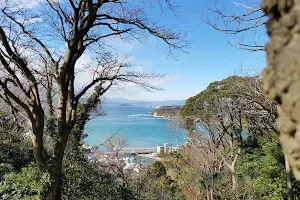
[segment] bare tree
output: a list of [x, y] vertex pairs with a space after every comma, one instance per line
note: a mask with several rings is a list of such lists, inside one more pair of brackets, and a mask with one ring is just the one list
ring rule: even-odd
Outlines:
[[[234, 35], [237, 42], [227, 42], [232, 46], [245, 50], [252, 51], [264, 51], [264, 46], [267, 41], [267, 37], [264, 37], [262, 33], [265, 31], [265, 26], [267, 19], [265, 15], [260, 6], [260, 0], [242, 0], [238, 1], [226, 1], [225, 5], [221, 5], [220, 1], [213, 1], [207, 8], [207, 13], [203, 14], [202, 20], [216, 30], [225, 34]], [[228, 11], [228, 6], [230, 7]]]
[[[231, 169], [235, 167], [238, 155], [236, 155], [236, 158], [232, 161], [229, 154], [234, 154], [233, 149], [228, 149], [228, 142], [225, 135], [223, 140], [216, 128], [216, 124], [212, 125], [198, 122], [194, 130], [187, 134], [189, 144], [183, 147], [183, 154], [170, 154], [173, 156], [171, 160], [167, 161], [167, 166], [171, 168], [171, 170], [175, 172], [177, 178], [182, 185], [183, 191], [188, 198], [193, 199], [216, 199], [229, 197], [232, 193], [232, 187], [230, 184], [222, 185], [220, 179], [224, 180], [228, 179], [227, 183], [232, 181], [232, 173]], [[199, 189], [199, 180], [194, 178], [201, 176], [200, 187]]]
[[232, 76], [224, 80], [211, 83], [203, 92], [187, 100], [185, 105], [182, 109], [182, 114], [185, 120], [186, 127], [191, 131], [188, 136], [191, 144], [199, 148], [204, 148], [217, 155], [223, 162], [223, 164], [231, 176], [232, 187], [231, 188], [232, 194], [238, 197], [239, 193], [236, 175], [236, 167], [241, 150], [244, 144], [244, 140], [250, 136], [264, 135], [272, 133], [278, 133], [276, 126], [276, 102], [269, 100], [262, 90], [262, 81], [261, 76], [247, 76], [246, 77]]
[[271, 134], [269, 133], [275, 133], [279, 134], [276, 125], [277, 107], [277, 103], [269, 98], [266, 94], [263, 88], [262, 77], [262, 72], [253, 72], [256, 74], [251, 74], [241, 71], [237, 74], [245, 78], [241, 80], [237, 79], [233, 80], [232, 84], [237, 88], [238, 94], [239, 97], [244, 99], [245, 103], [244, 111], [245, 121], [248, 131], [255, 135], [256, 134], [263, 134], [266, 136]]
[[[0, 38], [1, 42], [0, 50], [1, 72], [0, 85], [1, 89], [1, 96], [11, 107], [15, 113], [25, 113], [31, 125], [33, 134], [32, 139], [35, 160], [39, 169], [51, 173], [52, 185], [47, 192], [45, 199], [60, 199], [61, 171], [65, 148], [70, 134], [74, 131], [75, 126], [82, 128], [89, 117], [91, 111], [99, 101], [99, 97], [118, 81], [131, 82], [148, 89], [156, 89], [147, 83], [146, 80], [156, 75], [131, 71], [127, 69], [130, 65], [107, 55], [105, 48], [105, 40], [116, 37], [143, 40], [147, 35], [151, 35], [165, 42], [170, 49], [181, 49], [186, 45], [179, 32], [175, 32], [150, 20], [146, 4], [156, 3], [148, 0], [143, 4], [137, 2], [113, 0], [97, 0], [55, 1], [47, 0], [41, 2], [36, 9], [21, 6], [15, 1], [11, 2], [5, 1], [1, 8]], [[93, 58], [91, 79], [80, 91], [75, 84], [78, 61], [84, 54], [89, 54]], [[44, 137], [44, 132], [50, 132], [54, 142], [53, 151], [46, 151]], [[170, 1], [155, 2], [173, 9]], [[50, 119], [52, 120], [51, 130], [45, 130], [46, 126]], [[81, 99], [87, 95], [87, 100], [80, 103]]]
[[231, 189], [233, 194], [237, 194], [236, 166], [237, 160], [241, 150], [241, 146], [243, 145], [243, 137], [246, 137], [246, 133], [244, 129], [243, 120], [244, 119], [243, 110], [244, 101], [240, 99], [220, 98], [222, 99], [215, 99], [214, 102], [206, 102], [207, 106], [213, 106], [210, 108], [204, 108], [204, 113], [194, 116], [186, 116], [192, 119], [194, 125], [191, 132], [188, 137], [192, 144], [197, 146], [200, 148], [204, 148], [218, 155], [221, 160], [223, 160], [224, 165], [230, 172], [232, 180], [231, 179], [232, 185]]
[[109, 137], [102, 145], [110, 151], [114, 153], [117, 158], [119, 154], [119, 153], [125, 146], [127, 142], [126, 138], [123, 136], [119, 134], [114, 134], [110, 136]]

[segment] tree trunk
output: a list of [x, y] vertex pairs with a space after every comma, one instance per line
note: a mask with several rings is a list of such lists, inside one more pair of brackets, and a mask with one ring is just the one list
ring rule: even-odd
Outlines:
[[62, 170], [62, 166], [65, 148], [67, 144], [68, 137], [64, 137], [56, 146], [55, 149], [55, 158], [56, 158], [53, 164], [53, 168], [51, 172], [51, 178], [53, 181], [50, 188], [49, 189], [46, 193], [46, 195], [45, 199], [48, 200], [60, 200], [61, 198], [61, 186]]
[[238, 193], [237, 182], [235, 170], [234, 173], [233, 171], [231, 175], [232, 181], [232, 193], [234, 198], [236, 199], [240, 199]]
[[236, 195], [236, 199], [240, 199], [238, 198], [237, 187], [237, 183], [235, 167], [236, 167], [237, 159], [240, 153], [241, 149], [242, 148], [239, 148], [237, 153], [236, 154], [234, 159], [230, 167], [229, 167], [231, 171], [232, 183], [232, 191], [234, 195], [235, 197]]
[[31, 136], [31, 137], [33, 148], [33, 152], [36, 163], [39, 170], [44, 171], [46, 170], [45, 157], [44, 153], [43, 152], [44, 150], [43, 145], [43, 141], [42, 143], [41, 138], [37, 137], [34, 135]]
[[206, 189], [206, 194], [207, 200], [211, 200], [210, 199], [209, 196], [210, 198], [208, 186]]
[[45, 199], [48, 200], [60, 200], [61, 198], [61, 186], [62, 170], [62, 166], [65, 148], [67, 144], [68, 138], [70, 132], [70, 128], [67, 119], [66, 121], [67, 115], [70, 113], [67, 113], [67, 99], [68, 85], [60, 84], [59, 87], [60, 91], [59, 96], [58, 106], [57, 117], [57, 139], [54, 150], [54, 159], [52, 168], [50, 172], [52, 181], [53, 181], [50, 188], [49, 189], [46, 193], [46, 195]]
[[42, 115], [42, 121], [34, 123], [31, 123], [35, 125], [33, 127], [32, 125], [33, 136], [32, 134], [31, 139], [33, 147], [33, 152], [35, 160], [37, 164], [38, 169], [42, 171], [45, 171], [47, 166], [46, 165], [47, 159], [46, 152], [44, 148], [43, 141], [44, 122], [44, 119]]
[[235, 195], [237, 192], [236, 193], [237, 187], [237, 185], [235, 169], [238, 157], [241, 151], [241, 148], [239, 148], [236, 154], [235, 153], [234, 159], [231, 164], [227, 162], [225, 158], [222, 154], [220, 150], [218, 150], [219, 154], [223, 160], [225, 164], [229, 169], [231, 173], [232, 179], [232, 191]]
[[285, 161], [286, 177], [287, 181], [288, 193], [289, 196], [288, 197], [289, 200], [293, 200], [294, 199], [293, 196], [292, 186], [291, 177], [291, 173], [289, 163], [287, 158], [285, 154], [284, 157]]
[[235, 173], [232, 173], [231, 177], [232, 175], [232, 190], [235, 194], [236, 188], [237, 186]]
[[61, 176], [56, 178], [55, 179], [51, 186], [48, 190], [46, 194], [45, 200], [57, 200], [55, 199], [59, 200], [61, 199], [60, 196], [59, 194], [58, 196], [58, 191], [60, 187]]
[[278, 115], [277, 122], [279, 130], [281, 134], [280, 138], [284, 153], [285, 153], [292, 168], [296, 178], [300, 180], [300, 45], [300, 1], [284, 0], [264, 0], [262, 6], [265, 12], [269, 17], [267, 24], [268, 33], [270, 37], [270, 41], [266, 46], [268, 65], [267, 69], [264, 72], [264, 86], [265, 90], [271, 99], [276, 100], [278, 104]]

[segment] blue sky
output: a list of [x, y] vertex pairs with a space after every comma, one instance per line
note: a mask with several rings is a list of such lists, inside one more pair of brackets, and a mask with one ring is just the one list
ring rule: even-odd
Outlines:
[[[206, 6], [210, 4], [210, 0], [195, 1], [189, 0], [177, 2], [180, 7], [177, 15], [178, 21], [171, 13], [154, 13], [155, 18], [159, 19], [159, 23], [164, 24], [171, 24], [178, 23], [177, 29], [188, 30], [187, 40], [191, 43], [186, 49], [187, 53], [175, 52], [175, 59], [169, 56], [167, 47], [162, 42], [150, 37], [144, 44], [137, 42], [126, 43], [118, 41], [112, 44], [119, 54], [125, 53], [130, 55], [133, 63], [140, 65], [142, 70], [165, 74], [165, 80], [154, 80], [154, 85], [158, 85], [164, 90], [151, 93], [130, 85], [122, 90], [116, 89], [108, 93], [106, 97], [119, 97], [131, 99], [146, 100], [186, 99], [197, 94], [206, 88], [208, 84], [214, 81], [223, 79], [233, 74], [241, 67], [247, 69], [256, 68], [262, 68], [266, 65], [264, 52], [250, 52], [234, 48], [228, 44], [228, 41], [235, 42], [235, 37], [232, 35], [225, 35], [214, 30], [200, 19], [201, 13], [206, 12]], [[238, 12], [238, 7], [229, 1], [222, 0], [227, 3], [226, 7], [229, 11]], [[265, 30], [261, 30], [261, 35], [266, 38]], [[245, 37], [253, 37], [250, 35], [245, 35]]]
[[[125, 42], [121, 40], [111, 40], [110, 42], [116, 54], [121, 55], [130, 55], [130, 60], [133, 64], [138, 65], [137, 69], [144, 72], [152, 72], [165, 74], [165, 78], [151, 80], [150, 83], [163, 89], [162, 91], [148, 92], [140, 88], [133, 84], [129, 84], [124, 87], [118, 87], [114, 88], [107, 93], [106, 97], [133, 99], [136, 100], [171, 100], [186, 99], [197, 94], [206, 88], [211, 82], [224, 79], [242, 67], [246, 69], [251, 68], [263, 68], [266, 64], [264, 52], [250, 52], [237, 49], [229, 45], [228, 41], [235, 43], [237, 39], [232, 35], [225, 35], [215, 30], [201, 20], [201, 15], [207, 11], [207, 6], [211, 5], [212, 0], [173, 0], [179, 7], [176, 11], [176, 16], [168, 10], [152, 9], [149, 8], [150, 18], [160, 24], [179, 30], [187, 31], [187, 36], [185, 39], [191, 44], [185, 49], [186, 53], [178, 51], [174, 53], [174, 58], [168, 54], [168, 47], [163, 42], [151, 37], [141, 43], [133, 40], [129, 42]], [[243, 11], [243, 8], [234, 4], [234, 1], [222, 0], [217, 0], [228, 13], [239, 13]], [[89, 81], [90, 75], [85, 74], [75, 79], [80, 86]], [[83, 55], [81, 59], [81, 65], [92, 62], [90, 55]], [[263, 39], [267, 39], [265, 28], [257, 32]], [[38, 6], [37, 0], [21, 0], [21, 2], [31, 1], [32, 7]], [[244, 35], [246, 39], [251, 40], [254, 34], [250, 33]], [[240, 3], [248, 4], [249, 0], [236, 0]], [[141, 0], [132, 1], [135, 3]], [[254, 2], [260, 0], [250, 0]], [[215, 17], [210, 15], [207, 17]]]

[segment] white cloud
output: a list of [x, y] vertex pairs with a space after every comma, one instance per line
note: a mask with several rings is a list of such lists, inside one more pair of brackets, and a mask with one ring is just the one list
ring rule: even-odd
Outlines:
[[41, 18], [37, 17], [36, 18], [32, 18], [25, 21], [25, 25], [28, 25], [40, 22], [41, 22], [45, 21]]
[[93, 78], [93, 69], [92, 71], [94, 64], [95, 64], [90, 56], [86, 54], [83, 54], [78, 60], [76, 64], [76, 69], [75, 73], [76, 73], [75, 83], [75, 87], [78, 89], [79, 89], [87, 85]]
[[43, 0], [0, 0], [0, 8], [8, 8], [12, 10], [13, 9], [32, 9], [38, 6]]
[[[115, 87], [108, 91], [105, 97], [114, 98], [124, 98], [133, 99], [148, 100], [143, 98], [143, 93], [148, 92], [144, 89], [142, 88], [133, 83], [128, 83], [124, 84], [119, 86], [120, 87]], [[153, 79], [149, 81], [150, 84], [159, 88], [164, 89], [164, 86], [167, 84], [182, 78], [183, 77], [179, 74], [171, 74], [171, 75], [164, 77], [163, 78], [159, 77]]]

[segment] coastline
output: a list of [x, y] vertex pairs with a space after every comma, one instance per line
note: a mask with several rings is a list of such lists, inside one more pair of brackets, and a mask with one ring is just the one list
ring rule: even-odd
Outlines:
[[154, 118], [160, 119], [171, 120], [175, 118], [168, 116], [166, 116], [154, 115], [150, 114], [149, 116], [153, 117]]
[[149, 158], [155, 160], [161, 160], [161, 158], [157, 157], [156, 153], [153, 153], [149, 154], [137, 154], [137, 156], [144, 158]]

